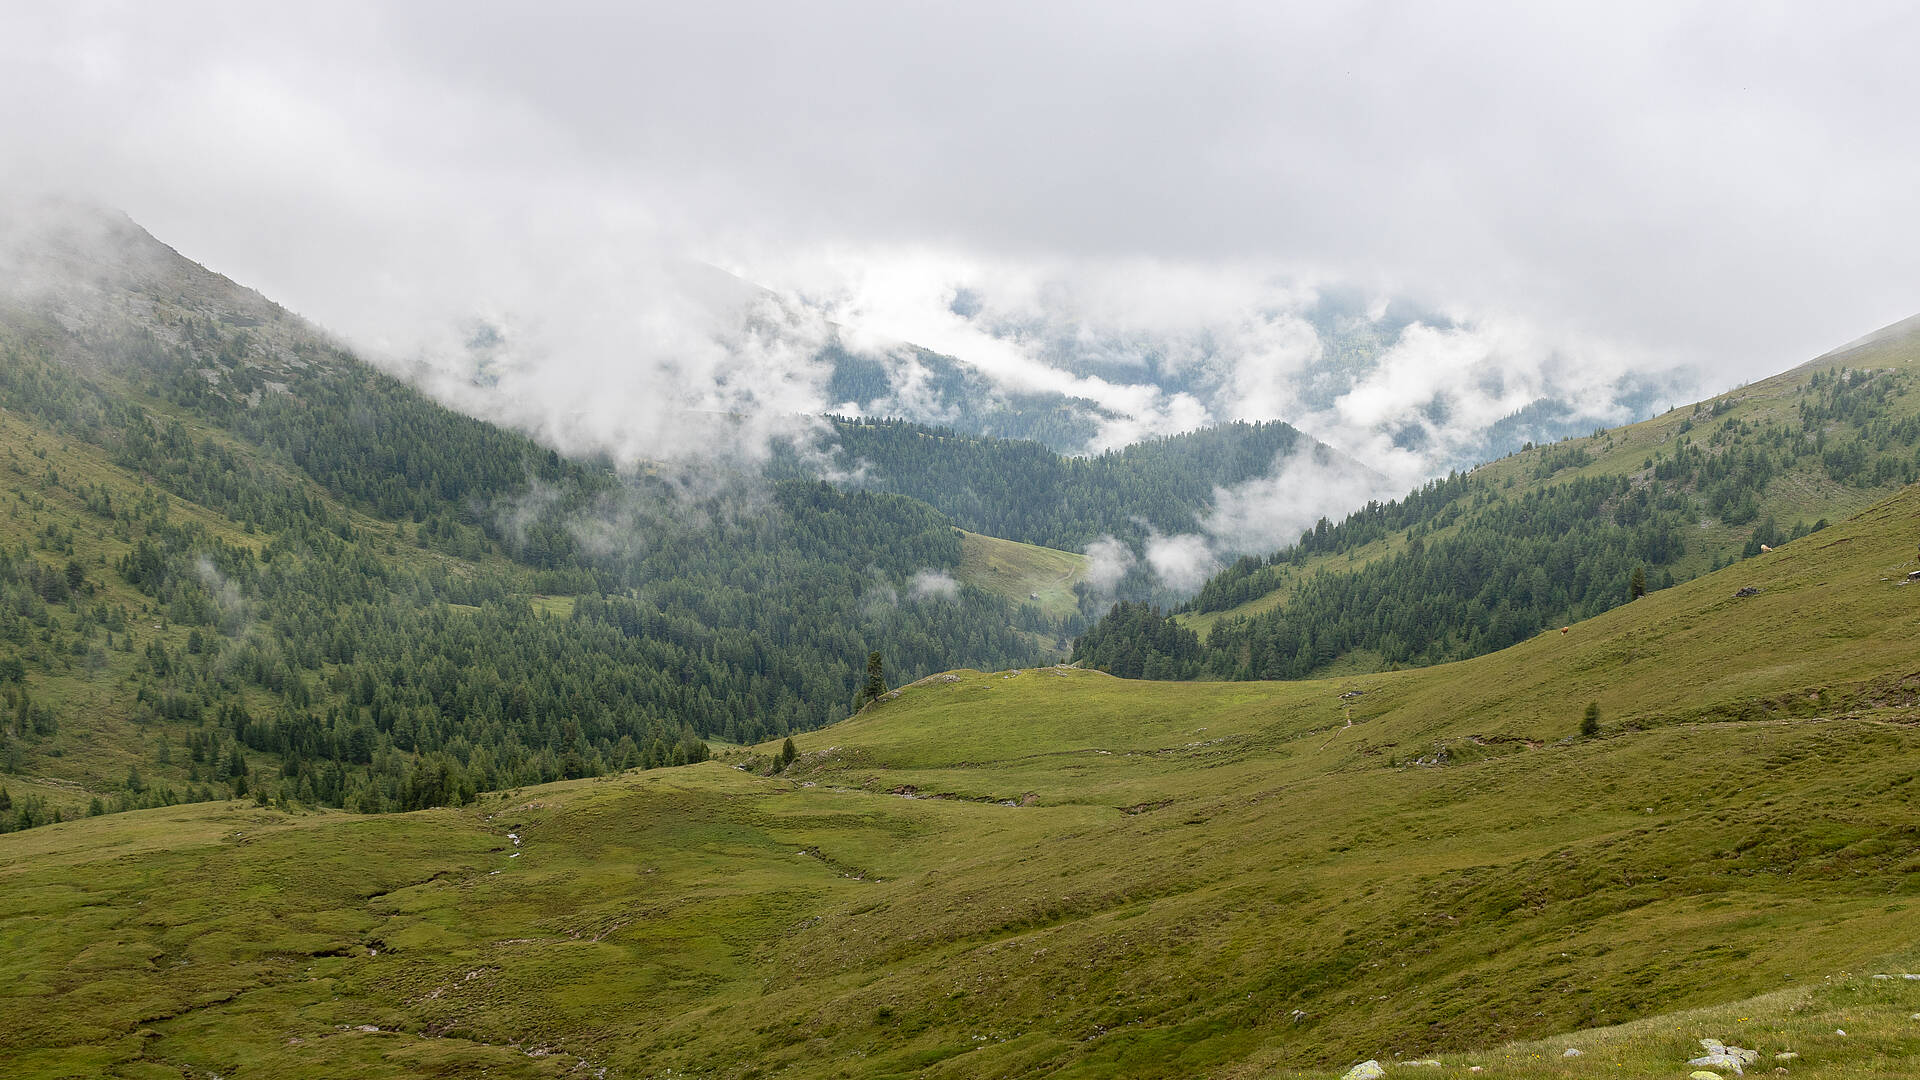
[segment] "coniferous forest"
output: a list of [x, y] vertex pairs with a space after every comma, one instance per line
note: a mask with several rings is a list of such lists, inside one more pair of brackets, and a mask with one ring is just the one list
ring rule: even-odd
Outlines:
[[[131, 775], [114, 807], [241, 794], [374, 811], [457, 803], [482, 790], [703, 758], [709, 738], [744, 743], [820, 726], [850, 711], [872, 650], [902, 679], [956, 666], [1003, 667], [1043, 658], [1042, 637], [1062, 628], [972, 587], [921, 596], [906, 587], [916, 573], [950, 571], [960, 560], [960, 536], [947, 516], [910, 497], [794, 479], [715, 474], [704, 491], [557, 455], [518, 435], [452, 412], [328, 345], [303, 341], [289, 370], [263, 375], [249, 330], [187, 316], [174, 342], [136, 327], [80, 342], [18, 317], [0, 356], [0, 407], [33, 420], [69, 451], [46, 462], [14, 454], [7, 512], [32, 536], [0, 554], [0, 637], [17, 652], [0, 672], [0, 724], [10, 773], [53, 751], [83, 700], [123, 713], [151, 735], [155, 782]], [[9, 805], [4, 826], [35, 824], [47, 816], [29, 800]], [[61, 472], [77, 444], [113, 469]], [[98, 365], [86, 373], [60, 355], [78, 348]]]

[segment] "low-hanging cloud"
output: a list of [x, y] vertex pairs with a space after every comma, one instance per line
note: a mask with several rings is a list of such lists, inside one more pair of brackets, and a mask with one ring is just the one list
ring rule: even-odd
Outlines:
[[1286, 547], [1323, 517], [1335, 520], [1371, 500], [1394, 497], [1403, 493], [1389, 478], [1344, 456], [1309, 451], [1283, 456], [1267, 476], [1229, 487], [1215, 489], [1212, 510], [1200, 519], [1206, 549], [1220, 558], [1243, 553], [1266, 553]]
[[908, 594], [916, 600], [936, 600], [951, 601], [959, 598], [961, 587], [959, 581], [946, 571], [927, 569], [916, 572], [908, 582]]
[[1088, 544], [1085, 552], [1086, 568], [1083, 580], [1096, 595], [1110, 595], [1133, 569], [1137, 560], [1131, 548], [1123, 541], [1111, 536], [1103, 536]]
[[1232, 486], [1214, 488], [1210, 507], [1196, 516], [1193, 531], [1169, 533], [1149, 531], [1137, 550], [1118, 538], [1104, 537], [1088, 547], [1087, 587], [1097, 598], [1137, 591], [1145, 587], [1156, 602], [1173, 602], [1191, 595], [1226, 564], [1242, 554], [1266, 554], [1286, 548], [1323, 517], [1336, 519], [1371, 500], [1390, 498], [1403, 493], [1390, 478], [1323, 447], [1306, 447], [1278, 457], [1267, 475]]
[[[630, 463], [681, 454], [753, 455], [770, 439], [809, 439], [809, 415], [833, 406], [816, 346], [834, 332], [872, 356], [909, 341], [952, 354], [1008, 392], [1053, 392], [1098, 403], [1092, 451], [1221, 420], [1284, 418], [1406, 485], [1487, 452], [1488, 427], [1541, 401], [1563, 422], [1613, 423], [1692, 384], [1662, 382], [1675, 364], [1698, 365], [1710, 386], [1772, 372], [1908, 313], [1920, 252], [1900, 226], [1920, 214], [1920, 144], [1906, 133], [1920, 73], [1903, 50], [1920, 26], [1909, 7], [1868, 2], [1840, 12], [1646, 5], [1569, 15], [1493, 5], [1408, 11], [1205, 4], [1167, 13], [988, 3], [959, 11], [861, 4], [826, 12], [770, 3], [681, 13], [561, 6], [551, 18], [511, 18], [451, 5], [344, 2], [318, 9], [177, 5], [17, 5], [0, 17], [0, 185], [71, 191], [126, 209], [168, 242], [327, 326], [462, 408], [528, 429], [554, 445]], [[937, 420], [941, 404], [907, 377], [881, 407]], [[1334, 314], [1321, 301], [1344, 290], [1363, 301]], [[688, 270], [705, 260], [740, 275], [726, 281]]]
[[1176, 593], [1192, 593], [1219, 569], [1219, 560], [1208, 537], [1198, 534], [1182, 534], [1171, 536], [1151, 535], [1145, 541], [1145, 561], [1158, 581]]

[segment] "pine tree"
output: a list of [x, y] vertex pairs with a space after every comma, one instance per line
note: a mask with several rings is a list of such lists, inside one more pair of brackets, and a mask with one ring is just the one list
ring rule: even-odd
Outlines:
[[780, 766], [782, 770], [790, 766], [797, 756], [797, 749], [792, 739], [789, 737], [784, 740], [780, 753]]
[[877, 651], [871, 651], [867, 660], [867, 675], [862, 697], [864, 702], [878, 699], [888, 691], [884, 676], [882, 654]]
[[1630, 580], [1630, 593], [1632, 598], [1637, 599], [1646, 595], [1646, 578], [1644, 566], [1636, 566], [1633, 571]]
[[1586, 708], [1579, 732], [1584, 737], [1593, 737], [1598, 735], [1600, 730], [1599, 722], [1600, 712], [1597, 702], [1591, 702]]

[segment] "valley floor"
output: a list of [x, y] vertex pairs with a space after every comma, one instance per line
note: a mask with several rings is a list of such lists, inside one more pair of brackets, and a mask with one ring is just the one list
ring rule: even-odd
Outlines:
[[[118, 814], [0, 836], [0, 1054], [16, 1076], [1034, 1076], [1337, 1076], [1359, 1061], [1441, 1060], [1411, 1075], [1683, 1077], [1702, 1037], [1755, 1048], [1799, 1076], [1920, 1075], [1920, 951], [1920, 814], [1912, 783], [1920, 771], [1920, 589], [1903, 584], [1920, 526], [1920, 492], [1909, 491], [1832, 530], [1498, 654], [1445, 667], [1304, 683], [1138, 683], [1062, 668], [936, 676], [838, 726], [797, 738], [800, 758], [775, 775], [766, 748], [730, 750], [711, 763], [491, 794], [469, 807], [374, 817], [217, 803]], [[1601, 735], [1575, 735], [1587, 702], [1600, 706]]]

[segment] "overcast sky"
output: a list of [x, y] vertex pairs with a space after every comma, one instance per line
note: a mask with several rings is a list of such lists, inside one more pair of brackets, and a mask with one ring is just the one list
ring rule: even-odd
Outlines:
[[1912, 4], [1591, 4], [1354, 4], [450, 3], [360, 4], [335, 0], [299, 11], [278, 4], [8, 4], [0, 8], [0, 183], [76, 191], [121, 207], [181, 251], [365, 343], [405, 348], [409, 324], [492, 303], [538, 321], [543, 285], [611, 276], [647, 288], [632, 266], [667, 253], [701, 258], [781, 288], [845, 293], [849, 281], [947, 266], [1112, 275], [1112, 266], [1175, 267], [1185, 283], [1271, 277], [1355, 284], [1450, 311], [1523, 320], [1553, 341], [1597, 341], [1646, 365], [1697, 362], [1724, 383], [1774, 372], [1920, 309], [1920, 18]]

